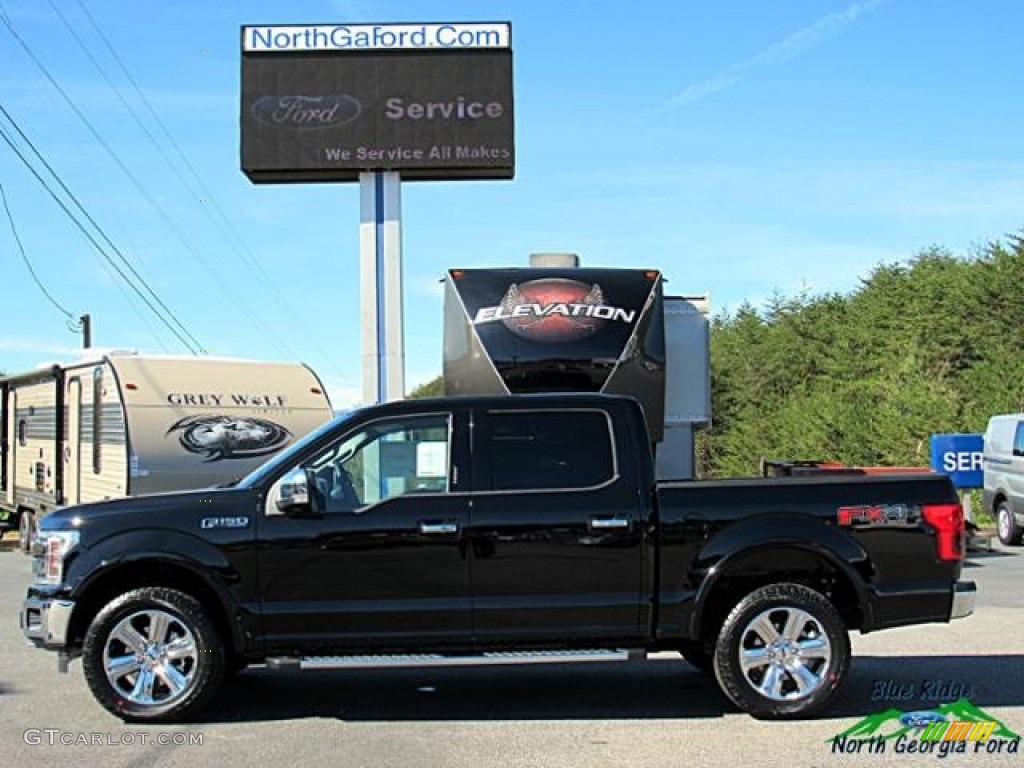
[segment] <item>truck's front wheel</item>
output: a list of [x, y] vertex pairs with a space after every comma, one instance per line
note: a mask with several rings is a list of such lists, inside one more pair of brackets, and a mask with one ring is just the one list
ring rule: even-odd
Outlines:
[[109, 603], [97, 616], [87, 631], [83, 648], [83, 666], [87, 682], [94, 696], [106, 709], [127, 722], [166, 722], [178, 720], [202, 706], [218, 689], [224, 676], [225, 654], [215, 625], [195, 598], [173, 589], [149, 587], [128, 592]]
[[714, 665], [716, 677], [724, 693], [739, 707], [756, 718], [775, 719], [807, 716], [825, 705], [836, 693], [849, 668], [850, 652], [848, 633], [840, 616], [832, 604], [818, 592], [800, 584], [783, 583], [766, 586], [749, 594], [732, 610], [722, 626], [715, 649]]

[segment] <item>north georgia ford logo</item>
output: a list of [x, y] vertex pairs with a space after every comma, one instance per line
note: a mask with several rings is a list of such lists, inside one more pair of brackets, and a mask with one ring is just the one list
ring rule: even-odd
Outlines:
[[191, 453], [204, 454], [208, 462], [230, 459], [244, 459], [261, 456], [274, 452], [286, 445], [291, 437], [290, 431], [284, 427], [271, 421], [252, 417], [235, 417], [224, 415], [187, 416], [173, 424], [167, 431], [167, 435], [180, 430], [179, 441], [183, 448]]
[[555, 343], [579, 341], [594, 334], [609, 321], [632, 323], [636, 315], [636, 310], [628, 310], [605, 304], [603, 291], [598, 284], [589, 285], [573, 280], [561, 278], [544, 278], [510, 286], [499, 306], [483, 307], [477, 311], [473, 321], [474, 325], [500, 321], [516, 335], [536, 342]]
[[265, 96], [257, 100], [251, 107], [251, 114], [261, 124], [274, 127], [320, 128], [350, 123], [358, 117], [362, 110], [360, 102], [346, 94], [311, 96], [303, 95]]

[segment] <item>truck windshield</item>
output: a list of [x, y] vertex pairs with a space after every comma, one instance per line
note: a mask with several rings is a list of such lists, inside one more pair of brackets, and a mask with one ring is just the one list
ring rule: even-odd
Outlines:
[[261, 483], [264, 478], [273, 474], [279, 469], [289, 467], [295, 463], [293, 457], [303, 451], [308, 446], [316, 442], [327, 433], [333, 431], [340, 425], [349, 420], [359, 411], [351, 410], [339, 414], [334, 418], [307, 434], [238, 481], [237, 488], [251, 488]]

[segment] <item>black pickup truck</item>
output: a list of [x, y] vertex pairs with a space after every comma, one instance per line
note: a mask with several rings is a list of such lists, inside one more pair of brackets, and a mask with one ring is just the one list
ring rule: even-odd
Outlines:
[[61, 672], [78, 656], [96, 700], [126, 721], [171, 721], [205, 705], [227, 675], [253, 663], [274, 668], [637, 659], [652, 651], [675, 651], [716, 678], [728, 699], [757, 718], [808, 716], [833, 698], [851, 663], [848, 633], [965, 617], [974, 609], [975, 585], [959, 580], [963, 553], [963, 517], [953, 488], [944, 476], [812, 477], [657, 483], [642, 409], [631, 399], [592, 393], [405, 401], [362, 409], [330, 422], [231, 487], [118, 500], [69, 508], [45, 518], [34, 546], [34, 578], [21, 612], [22, 631], [36, 645], [59, 653]]

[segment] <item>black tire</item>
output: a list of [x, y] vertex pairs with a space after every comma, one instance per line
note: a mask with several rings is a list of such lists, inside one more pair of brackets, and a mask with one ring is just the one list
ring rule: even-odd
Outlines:
[[687, 662], [705, 674], [713, 675], [714, 671], [714, 648], [708, 646], [700, 640], [689, 640], [683, 642], [679, 648], [679, 652]]
[[[847, 630], [836, 608], [818, 592], [800, 584], [781, 583], [762, 587], [747, 595], [729, 614], [721, 628], [715, 648], [714, 671], [722, 691], [738, 707], [757, 719], [781, 719], [806, 717], [823, 708], [837, 692], [849, 669], [850, 648]], [[741, 654], [751, 662], [746, 672], [741, 664]]]
[[1024, 528], [1017, 525], [1013, 512], [1007, 500], [1001, 500], [996, 507], [996, 516], [998, 536], [1001, 542], [1005, 545], [1020, 545], [1024, 536]]
[[[178, 591], [156, 586], [131, 591], [116, 598], [100, 611], [87, 630], [83, 647], [83, 668], [90, 690], [101, 705], [126, 722], [179, 722], [206, 704], [221, 686], [225, 672], [225, 652], [216, 626], [197, 599]], [[122, 659], [124, 669], [115, 672], [113, 681], [107, 673], [108, 650], [111, 657]], [[152, 641], [158, 646], [155, 650], [147, 641]]]
[[18, 529], [19, 534], [18, 543], [18, 550], [27, 555], [31, 552], [32, 543], [35, 531], [35, 525], [34, 514], [28, 510], [24, 510], [19, 514]]

